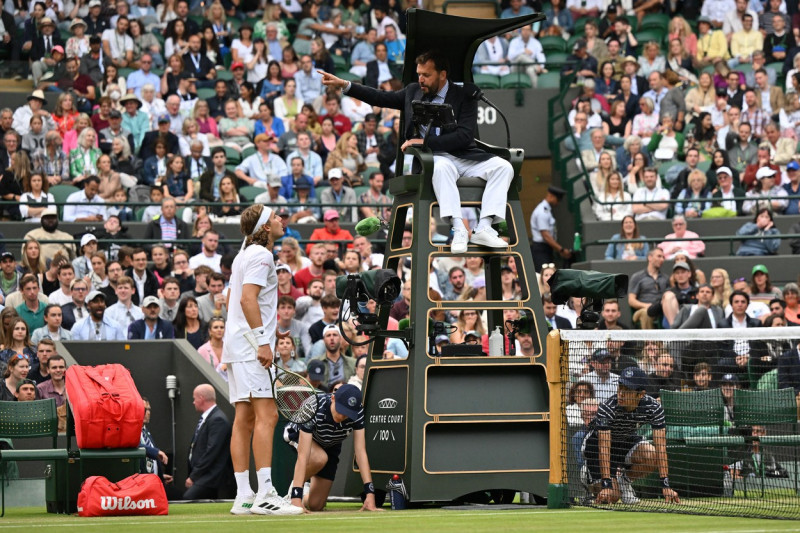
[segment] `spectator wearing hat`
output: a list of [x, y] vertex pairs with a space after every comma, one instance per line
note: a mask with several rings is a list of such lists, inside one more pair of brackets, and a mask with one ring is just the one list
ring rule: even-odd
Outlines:
[[[340, 213], [335, 209], [327, 209], [324, 213], [323, 217], [324, 227], [315, 229], [310, 238], [311, 243], [308, 244], [306, 251], [308, 255], [311, 251], [312, 243], [320, 241], [347, 241], [347, 248], [352, 248], [353, 237], [349, 231], [341, 228], [339, 224], [340, 218]], [[342, 244], [339, 242], [340, 252], [342, 249]], [[352, 202], [355, 203], [355, 198]]]
[[97, 341], [104, 340], [125, 340], [127, 336], [121, 327], [116, 323], [105, 317], [106, 306], [105, 295], [101, 292], [96, 290], [89, 293], [86, 299], [89, 315], [75, 324], [71, 330], [73, 340], [82, 340], [86, 341], [93, 340]]
[[119, 100], [124, 109], [121, 125], [126, 130], [130, 133], [133, 139], [133, 144], [129, 144], [129, 148], [133, 151], [138, 153], [140, 149], [145, 136], [150, 128], [150, 121], [149, 117], [145, 112], [141, 111], [142, 103], [140, 99], [134, 94], [126, 94]]
[[747, 194], [748, 199], [744, 202], [743, 209], [747, 214], [754, 214], [758, 211], [765, 208], [772, 212], [782, 213], [788, 205], [787, 194], [786, 190], [776, 184], [777, 172], [771, 168], [766, 166], [758, 169], [756, 173], [757, 184]]
[[[328, 180], [331, 186], [324, 189], [320, 195], [320, 203], [324, 206], [334, 206], [338, 204], [356, 204], [357, 200], [354, 189], [344, 184], [343, 173], [341, 168], [333, 168], [328, 171]], [[339, 207], [330, 209], [336, 212], [338, 216], [346, 222], [356, 222], [358, 219], [357, 207], [353, 206]], [[327, 210], [323, 219], [327, 220], [328, 216]]]
[[598, 60], [588, 54], [586, 41], [582, 38], [577, 40], [573, 47], [572, 53], [568, 56], [562, 69], [562, 74], [566, 76], [575, 73], [580, 81], [587, 78], [593, 78], [597, 75], [598, 65]]
[[[788, 178], [788, 182], [782, 185], [788, 196], [800, 196], [800, 163], [793, 159], [786, 164], [786, 173]], [[796, 199], [788, 199], [788, 205], [782, 213], [788, 215], [795, 215], [800, 214], [800, 200]]]
[[141, 89], [145, 84], [149, 83], [156, 87], [160, 87], [160, 77], [151, 72], [153, 60], [152, 56], [148, 53], [143, 53], [139, 62], [140, 68], [130, 73], [127, 78], [127, 94], [134, 94], [137, 98], [141, 98]]
[[[73, 236], [57, 229], [59, 221], [58, 216], [58, 210], [54, 207], [48, 207], [41, 213], [40, 222], [41, 227], [28, 231], [23, 238], [27, 241], [33, 239], [39, 242], [41, 246], [41, 256], [47, 261], [52, 259], [59, 250], [67, 257], [71, 259], [75, 257], [75, 246], [71, 243]], [[67, 241], [60, 243], [48, 243], [48, 241]]]
[[607, 400], [616, 394], [620, 376], [610, 371], [613, 361], [613, 357], [611, 353], [604, 349], [598, 349], [592, 354], [591, 361], [591, 366], [593, 370], [584, 376], [584, 380], [589, 382], [593, 385], [596, 398], [602, 402]]
[[530, 221], [532, 242], [531, 249], [535, 268], [537, 272], [541, 270], [542, 264], [552, 263], [554, 259], [554, 254], [558, 254], [561, 258], [567, 259], [571, 257], [572, 251], [565, 248], [556, 241], [555, 226], [555, 219], [552, 214], [552, 209], [557, 206], [566, 193], [563, 189], [553, 186], [549, 186], [545, 197], [537, 206], [532, 213]]
[[276, 154], [272, 153], [271, 147], [275, 140], [274, 136], [263, 133], [256, 136], [254, 140], [256, 146], [257, 152], [244, 159], [236, 168], [235, 174], [241, 181], [249, 185], [267, 188], [268, 177], [272, 175], [280, 177], [289, 173], [283, 160]]
[[743, 216], [745, 213], [743, 208], [744, 200], [734, 200], [734, 198], [740, 198], [745, 196], [745, 190], [734, 184], [733, 173], [729, 167], [725, 166], [721, 166], [716, 170], [717, 184], [711, 195], [712, 199], [716, 199], [715, 205], [718, 205], [734, 213], [738, 216]]
[[146, 162], [148, 158], [156, 155], [155, 148], [156, 141], [161, 140], [165, 145], [166, 155], [171, 154], [176, 155], [180, 153], [179, 140], [177, 136], [170, 131], [170, 118], [169, 114], [165, 113], [157, 116], [157, 129], [146, 132], [142, 140], [140, 154], [140, 158]]
[[777, 253], [780, 246], [780, 239], [773, 237], [780, 234], [780, 231], [775, 227], [773, 217], [773, 211], [766, 207], [759, 207], [755, 214], [753, 222], [746, 223], [737, 231], [737, 235], [750, 235], [760, 237], [742, 241], [736, 255], [739, 256], [754, 256], [773, 255]]
[[79, 70], [81, 74], [86, 74], [93, 80], [95, 84], [99, 84], [102, 80], [106, 67], [111, 64], [111, 58], [102, 51], [102, 40], [100, 36], [96, 35], [91, 35], [89, 39], [89, 51], [80, 58]]
[[711, 19], [706, 16], [702, 16], [697, 19], [698, 23], [697, 64], [701, 67], [712, 65], [718, 61], [723, 61], [729, 58], [728, 47], [728, 42], [721, 30], [714, 29]]
[[34, 90], [27, 98], [27, 104], [19, 107], [14, 111], [12, 127], [19, 135], [24, 136], [30, 131], [30, 121], [32, 117], [37, 116], [41, 118], [43, 122], [43, 130], [48, 131], [55, 129], [55, 124], [50, 113], [44, 107], [47, 103], [43, 91], [39, 90]]
[[[33, 38], [29, 56], [30, 60], [35, 63], [51, 56], [53, 49], [57, 46], [61, 46], [63, 51], [64, 42], [56, 31], [56, 26], [54, 21], [50, 17], [44, 16], [39, 20], [37, 36]], [[52, 63], [48, 62], [48, 66], [52, 68]]]
[[75, 278], [84, 278], [92, 273], [91, 256], [98, 251], [98, 242], [96, 236], [91, 233], [87, 233], [82, 236], [80, 241], [79, 256], [75, 258], [72, 262], [75, 272]]
[[674, 321], [682, 306], [697, 303], [697, 288], [691, 284], [691, 270], [688, 264], [683, 261], [676, 261], [672, 269], [674, 286], [665, 290], [661, 298], [660, 306], [650, 306], [647, 313], [651, 317], [656, 317], [663, 314], [663, 321], [662, 323], [665, 328], [671, 328]]
[[317, 199], [312, 197], [311, 194], [314, 190], [313, 178], [307, 176], [299, 176], [294, 183], [294, 192], [292, 198], [292, 203], [297, 204], [289, 208], [290, 220], [293, 223], [299, 223], [318, 222], [323, 219], [321, 208]]
[[288, 203], [288, 199], [283, 196], [280, 193], [283, 183], [281, 177], [273, 174], [270, 174], [267, 179], [267, 191], [258, 195], [254, 199], [254, 203], [273, 204], [277, 204], [284, 205]]
[[91, 0], [88, 4], [88, 15], [83, 18], [83, 19], [87, 26], [86, 31], [86, 35], [101, 37], [104, 31], [105, 31], [111, 27], [107, 16], [102, 14], [102, 4], [101, 0]]
[[142, 303], [142, 309], [144, 314], [144, 318], [132, 322], [128, 327], [128, 339], [136, 340], [163, 339], [175, 339], [174, 329], [171, 323], [159, 317], [160, 307], [160, 303], [158, 298], [154, 296], [146, 296]]

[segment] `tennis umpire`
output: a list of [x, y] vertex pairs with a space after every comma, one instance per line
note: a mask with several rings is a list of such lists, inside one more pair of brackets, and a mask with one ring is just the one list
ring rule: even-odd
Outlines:
[[[664, 411], [656, 399], [646, 394], [648, 383], [648, 376], [639, 367], [627, 367], [620, 374], [617, 394], [599, 405], [596, 416], [583, 443], [585, 466], [582, 473], [584, 481], [588, 485], [598, 504], [622, 502], [626, 504], [635, 504], [639, 501], [630, 482], [645, 477], [658, 468], [662, 486], [662, 494], [668, 503], [681, 503], [678, 494], [669, 486], [666, 447], [666, 427]], [[638, 435], [638, 428], [645, 423], [649, 423], [653, 430], [653, 443]]]
[[[355, 456], [364, 485], [365, 499], [362, 510], [382, 510], [376, 508], [374, 489], [366, 448], [364, 425], [364, 414], [361, 391], [353, 385], [343, 385], [331, 394], [321, 393], [317, 395], [319, 401], [315, 416], [310, 422], [300, 425], [289, 422], [284, 431], [284, 438], [288, 444], [295, 448], [298, 454], [290, 496], [292, 506], [303, 509], [303, 503], [309, 511], [320, 511], [324, 509], [337, 470], [342, 441], [354, 430], [354, 439]], [[310, 490], [304, 503], [303, 485], [310, 478]]]

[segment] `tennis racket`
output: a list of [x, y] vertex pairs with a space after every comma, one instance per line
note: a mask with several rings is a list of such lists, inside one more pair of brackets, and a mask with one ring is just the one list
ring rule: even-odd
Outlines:
[[273, 362], [272, 368], [269, 369], [277, 408], [287, 419], [297, 424], [305, 424], [314, 418], [318, 406], [317, 389], [304, 377], [291, 371], [279, 367]]

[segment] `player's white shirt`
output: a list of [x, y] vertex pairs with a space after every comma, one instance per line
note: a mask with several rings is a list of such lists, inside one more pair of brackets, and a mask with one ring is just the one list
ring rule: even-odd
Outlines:
[[273, 351], [276, 347], [277, 307], [277, 290], [278, 282], [272, 253], [262, 246], [254, 244], [249, 246], [234, 259], [230, 281], [230, 296], [222, 362], [227, 363], [251, 361], [257, 359], [257, 353], [243, 336], [252, 329], [245, 318], [241, 305], [242, 289], [245, 284], [254, 284], [262, 287], [258, 296], [258, 303], [264, 328]]

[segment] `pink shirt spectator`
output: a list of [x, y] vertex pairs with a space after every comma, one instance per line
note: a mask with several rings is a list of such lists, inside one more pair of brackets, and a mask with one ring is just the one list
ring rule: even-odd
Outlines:
[[664, 253], [668, 260], [673, 258], [678, 251], [684, 251], [689, 257], [693, 259], [700, 255], [704, 254], [705, 249], [705, 245], [703, 241], [699, 240], [699, 235], [691, 231], [685, 230], [681, 236], [676, 233], [667, 234], [664, 239], [681, 239], [685, 238], [688, 240], [674, 241], [666, 241], [657, 245]]

